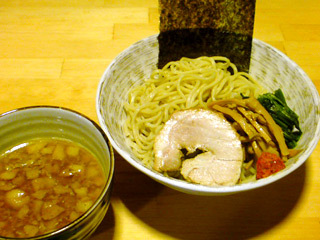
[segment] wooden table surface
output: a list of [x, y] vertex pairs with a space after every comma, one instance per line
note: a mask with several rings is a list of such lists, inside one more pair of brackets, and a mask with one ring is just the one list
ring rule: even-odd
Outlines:
[[[102, 73], [115, 56], [139, 39], [158, 33], [159, 19], [157, 0], [8, 0], [0, 0], [0, 113], [17, 108], [32, 105], [56, 105], [66, 107], [80, 112], [97, 122], [95, 103], [96, 90]], [[114, 189], [110, 207], [105, 218], [92, 237], [92, 240], [113, 239], [273, 239], [320, 239], [320, 144], [304, 165], [285, 179], [260, 189], [235, 195], [220, 197], [204, 197], [188, 195], [169, 189], [152, 180], [135, 169], [116, 154], [116, 164]], [[320, 92], [320, 0], [257, 0], [254, 37], [269, 43], [284, 52], [305, 70]]]

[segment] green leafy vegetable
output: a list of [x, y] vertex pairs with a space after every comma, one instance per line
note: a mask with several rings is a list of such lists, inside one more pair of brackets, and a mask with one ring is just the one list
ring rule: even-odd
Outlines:
[[265, 108], [273, 118], [276, 123], [282, 128], [284, 135], [285, 140], [288, 148], [293, 148], [296, 146], [299, 139], [302, 134], [299, 124], [299, 118], [297, 114], [288, 107], [283, 93], [280, 88], [273, 93], [268, 93], [258, 96], [258, 100]]

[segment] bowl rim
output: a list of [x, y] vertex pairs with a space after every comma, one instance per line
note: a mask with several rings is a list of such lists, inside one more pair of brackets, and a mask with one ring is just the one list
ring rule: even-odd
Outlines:
[[11, 115], [25, 111], [29, 111], [37, 109], [60, 111], [72, 114], [72, 115], [77, 116], [88, 122], [90, 124], [100, 133], [104, 141], [108, 147], [110, 158], [110, 170], [106, 177], [106, 182], [104, 187], [102, 191], [99, 196], [91, 207], [83, 214], [75, 220], [61, 228], [58, 229], [51, 232], [40, 235], [37, 235], [33, 237], [15, 238], [0, 236], [0, 239], [19, 239], [34, 240], [38, 240], [50, 238], [57, 236], [63, 232], [74, 227], [82, 221], [96, 209], [99, 203], [102, 202], [106, 194], [108, 194], [108, 190], [111, 191], [114, 174], [114, 169], [115, 163], [113, 146], [112, 145], [104, 130], [94, 121], [85, 115], [79, 112], [72, 109], [60, 106], [46, 105], [36, 105], [30, 106], [22, 107], [10, 110], [0, 114], [0, 120], [5, 117]]
[[[251, 190], [265, 186], [285, 177], [298, 168], [306, 161], [317, 145], [320, 138], [320, 118], [318, 121], [315, 137], [309, 144], [303, 155], [295, 162], [285, 171], [281, 171], [266, 178], [251, 182], [230, 186], [215, 186], [211, 187], [198, 184], [190, 183], [186, 181], [173, 178], [167, 177], [146, 167], [140, 162], [137, 161], [130, 157], [130, 155], [119, 147], [106, 126], [102, 115], [100, 111], [101, 109], [100, 98], [104, 82], [108, 80], [106, 77], [118, 60], [125, 55], [127, 51], [133, 49], [142, 42], [154, 40], [160, 34], [154, 34], [138, 41], [128, 47], [115, 57], [105, 70], [99, 81], [96, 97], [96, 111], [100, 125], [105, 132], [115, 150], [131, 165], [155, 180], [167, 186], [175, 189], [179, 191], [184, 190], [183, 192], [199, 195], [207, 195], [228, 194], [250, 190]], [[312, 92], [313, 98], [317, 103], [317, 113], [320, 114], [320, 100], [319, 93], [309, 76], [303, 71], [301, 67], [285, 54], [271, 45], [259, 39], [253, 38], [252, 45], [260, 45], [273, 51], [296, 69], [303, 76]]]

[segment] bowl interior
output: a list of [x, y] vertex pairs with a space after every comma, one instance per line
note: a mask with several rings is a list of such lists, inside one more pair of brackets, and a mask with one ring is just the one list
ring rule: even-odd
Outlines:
[[95, 155], [102, 165], [106, 174], [111, 170], [111, 153], [105, 137], [104, 139], [104, 133], [100, 132], [93, 122], [82, 115], [73, 111], [55, 107], [38, 107], [29, 107], [16, 110], [3, 114], [0, 118], [1, 127], [0, 128], [0, 150], [2, 151], [19, 143], [36, 138], [49, 138], [53, 137], [67, 139], [80, 144], [86, 148]]
[[254, 39], [252, 49], [252, 53], [250, 67], [250, 74], [260, 82], [266, 88], [271, 91], [281, 88], [284, 93], [289, 106], [300, 116], [300, 122], [303, 134], [296, 148], [304, 149], [299, 155], [291, 159], [292, 164], [283, 171], [271, 177], [254, 182], [228, 187], [211, 187], [201, 186], [166, 177], [159, 173], [143, 166], [128, 146], [121, 126], [126, 116], [123, 107], [123, 102], [127, 97], [127, 93], [131, 87], [142, 83], [143, 80], [148, 78], [157, 65], [159, 50], [157, 35], [153, 35], [134, 44], [116, 57], [106, 70], [101, 79], [97, 94], [96, 104], [97, 112], [100, 124], [106, 133], [115, 149], [131, 164], [154, 179], [168, 186], [181, 191], [194, 194], [211, 195], [229, 193], [251, 189], [268, 184], [288, 174], [300, 166], [308, 157], [316, 146], [320, 135], [319, 95], [315, 87], [310, 79], [298, 65], [278, 50], [271, 46], [259, 40]]

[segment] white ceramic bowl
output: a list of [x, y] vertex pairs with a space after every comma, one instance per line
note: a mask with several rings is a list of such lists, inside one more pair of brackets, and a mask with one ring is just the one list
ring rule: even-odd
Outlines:
[[289, 160], [292, 164], [284, 170], [267, 178], [252, 182], [233, 186], [217, 187], [213, 187], [203, 186], [176, 179], [163, 176], [162, 174], [146, 167], [137, 159], [129, 147], [125, 142], [125, 136], [122, 129], [122, 124], [126, 116], [123, 107], [123, 103], [127, 96], [128, 90], [134, 85], [140, 84], [144, 79], [149, 78], [150, 74], [157, 66], [159, 47], [156, 34], [134, 44], [117, 56], [105, 71], [102, 77], [98, 88], [96, 100], [96, 107], [99, 121], [101, 126], [106, 133], [116, 151], [133, 166], [160, 183], [182, 192], [199, 195], [218, 195], [234, 193], [257, 188], [269, 184], [278, 180], [291, 173], [304, 163], [317, 145], [320, 135], [320, 106], [319, 94], [311, 80], [300, 67], [280, 51], [269, 45], [259, 40], [254, 39], [253, 43], [250, 67], [250, 74], [260, 81], [262, 85], [271, 91], [281, 88], [285, 95], [289, 105], [300, 117], [300, 122], [303, 133], [297, 147], [303, 150], [299, 155]]
[[[14, 110], [0, 115], [0, 152], [2, 152], [24, 142], [39, 138], [58, 138], [72, 141], [81, 145], [90, 151], [100, 162], [106, 177], [106, 182], [101, 194], [93, 205], [84, 214], [74, 221], [62, 228], [43, 235], [27, 238], [30, 240], [55, 240], [60, 239], [73, 240], [81, 240], [88, 239], [104, 218], [110, 203], [114, 170], [114, 157], [112, 147], [103, 130], [94, 122], [80, 113], [65, 108], [48, 106], [33, 106]], [[0, 239], [14, 239], [0, 236]]]

